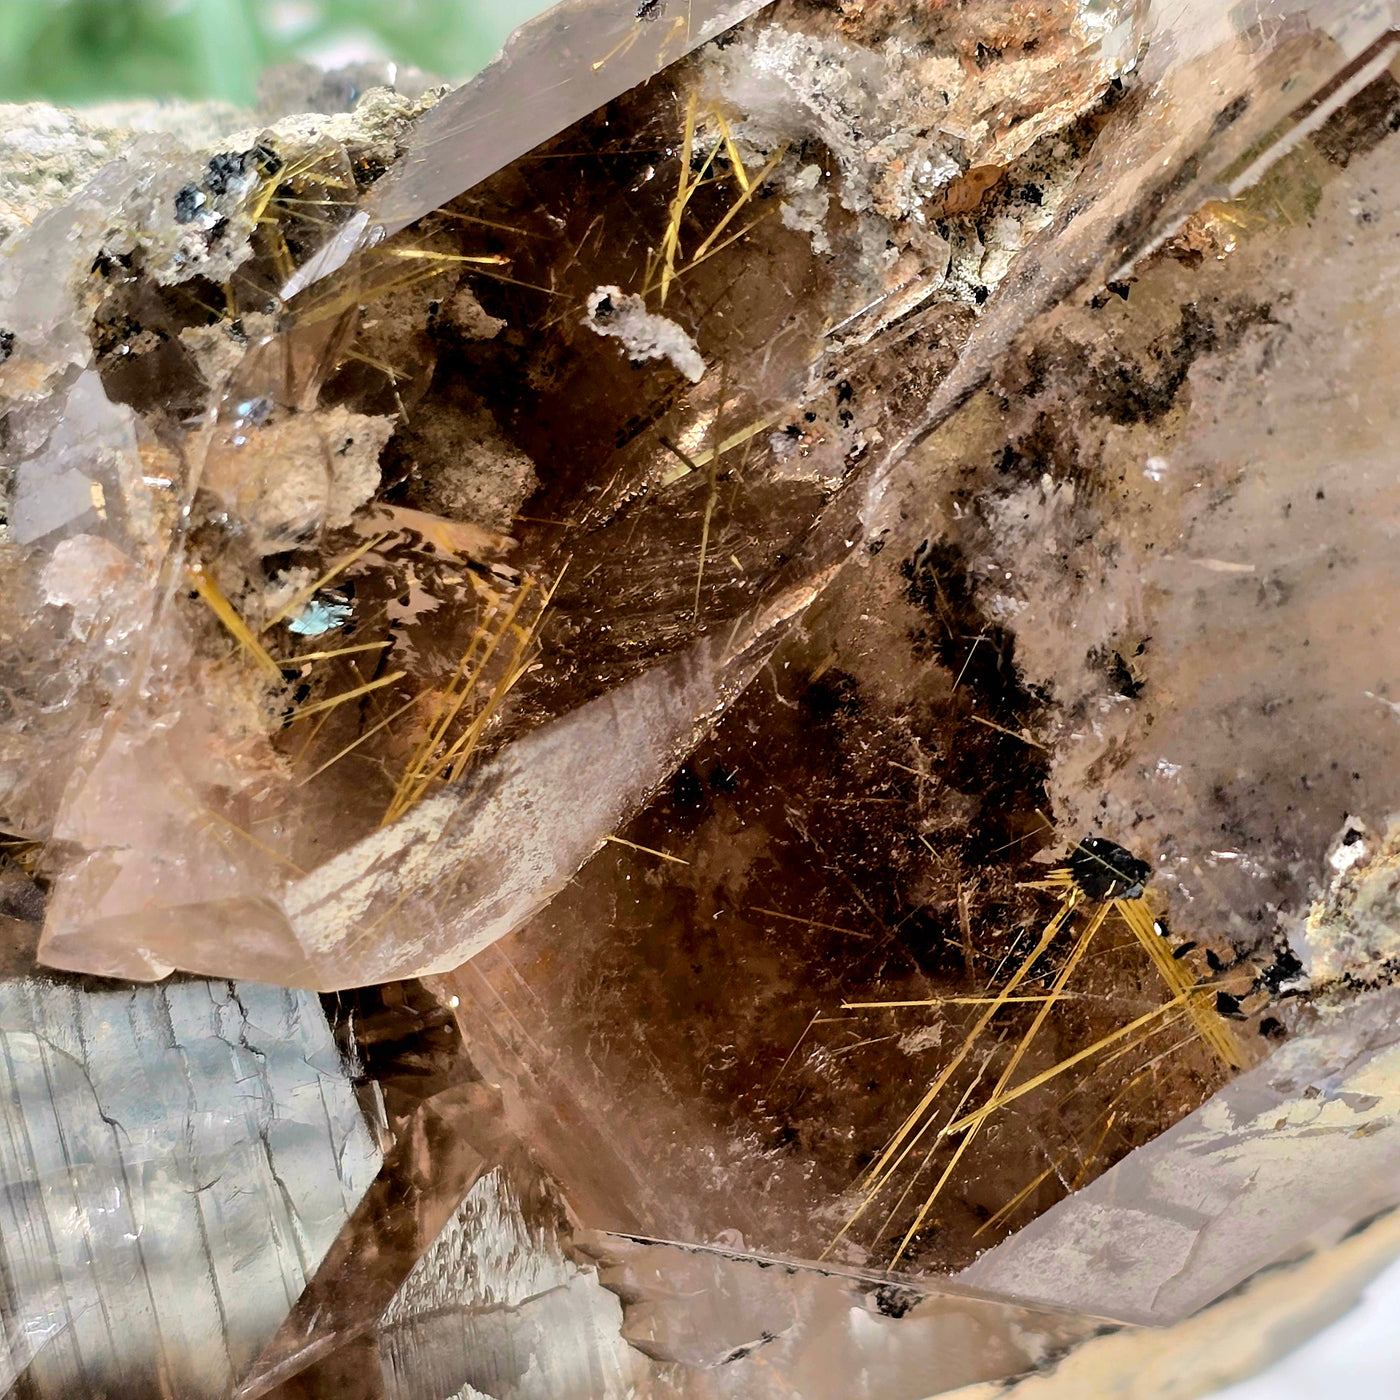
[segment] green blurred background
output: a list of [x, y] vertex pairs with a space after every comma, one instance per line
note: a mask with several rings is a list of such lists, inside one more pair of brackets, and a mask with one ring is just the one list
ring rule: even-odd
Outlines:
[[465, 79], [491, 59], [516, 24], [547, 7], [552, 0], [0, 0], [0, 102], [47, 100], [68, 106], [132, 98], [216, 98], [246, 106], [255, 100], [259, 75], [269, 65], [302, 59], [326, 67], [378, 58], [412, 65], [449, 80]]

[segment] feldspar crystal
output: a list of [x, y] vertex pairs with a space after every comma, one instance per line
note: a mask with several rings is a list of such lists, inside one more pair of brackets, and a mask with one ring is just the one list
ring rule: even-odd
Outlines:
[[[243, 1396], [917, 1396], [1009, 1378], [1072, 1346], [1102, 1375], [1124, 1366], [1089, 1339], [1102, 1323], [1170, 1325], [1398, 1203], [1391, 1175], [1398, 655], [1376, 600], [1393, 590], [1397, 23], [1394, 5], [1047, 0], [1033, 5], [800, 0], [683, 6], [578, 0], [521, 34], [498, 65], [457, 93], [371, 91], [354, 112], [299, 117], [182, 145], [168, 135], [111, 138], [112, 161], [10, 238], [1, 272], [0, 918], [9, 969], [71, 975], [14, 985], [88, 1018], [111, 1004], [216, 1006], [211, 1096], [306, 1032], [335, 1110], [297, 1141], [354, 1145], [283, 1189], [321, 1197], [284, 1295], [227, 1333], [217, 1387]], [[5, 1255], [15, 1370], [80, 1320], [33, 1259]], [[173, 971], [286, 985], [289, 1026], [255, 1038], [243, 981], [92, 991], [74, 973], [151, 982]], [[83, 1378], [167, 1364], [112, 1342]], [[329, 1026], [360, 1077], [355, 1123]], [[62, 1137], [67, 1099], [26, 1086]], [[131, 1252], [85, 1239], [95, 1277]], [[82, 1150], [116, 1172], [92, 1123]], [[242, 1201], [247, 1131], [227, 1191]], [[1351, 1280], [1384, 1242], [1347, 1253]]]
[[525, 1212], [539, 1203], [519, 1201], [508, 1176], [499, 1168], [477, 1182], [417, 1264], [378, 1321], [378, 1349], [388, 1397], [410, 1400], [431, 1392], [453, 1393], [465, 1382], [486, 1395], [505, 1393], [541, 1400], [568, 1394], [623, 1393], [643, 1380], [649, 1367], [622, 1337], [621, 1306], [615, 1294], [602, 1288], [594, 1271], [567, 1258], [552, 1222], [531, 1220]]

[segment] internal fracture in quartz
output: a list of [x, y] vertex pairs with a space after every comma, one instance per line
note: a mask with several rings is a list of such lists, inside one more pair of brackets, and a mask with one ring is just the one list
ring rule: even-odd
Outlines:
[[[355, 113], [253, 129], [208, 150], [128, 154], [15, 241], [0, 280], [6, 460], [0, 625], [13, 661], [0, 717], [1, 928], [52, 967], [149, 981], [176, 969], [345, 993], [330, 1010], [361, 1064], [387, 1166], [244, 1381], [244, 1394], [338, 1393], [364, 1373], [407, 1396], [422, 1374], [523, 1397], [545, 1372], [480, 1367], [460, 1344], [461, 1318], [493, 1355], [567, 1329], [619, 1391], [642, 1376], [605, 1339], [617, 1311], [551, 1241], [577, 1226], [815, 1262], [877, 1290], [961, 1267], [1049, 1209], [1046, 1220], [1312, 1021], [1303, 993], [1389, 981], [1394, 965], [1394, 658], [1366, 601], [1391, 586], [1386, 530], [1391, 397], [1356, 399], [1392, 363], [1394, 38], [1321, 13], [1250, 33], [1139, 3], [942, 5], [781, 0], [377, 243], [358, 234], [385, 189], [410, 206], [412, 121], [434, 101], [372, 93]], [[545, 1283], [507, 1321], [453, 1239], [517, 1188], [552, 1222], [516, 1242]]]

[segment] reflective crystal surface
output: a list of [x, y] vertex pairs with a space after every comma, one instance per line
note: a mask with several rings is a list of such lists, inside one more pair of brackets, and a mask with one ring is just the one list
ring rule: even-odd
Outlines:
[[525, 30], [498, 65], [460, 92], [370, 90], [355, 107], [217, 135], [129, 134], [73, 193], [50, 181], [0, 262], [0, 919], [7, 1118], [4, 1339], [22, 1391], [362, 1397], [918, 1397], [1010, 1385], [1098, 1393], [1161, 1362], [1164, 1385], [1231, 1373], [1218, 1338], [1301, 1334], [1393, 1251], [1391, 1146], [1399, 670], [1383, 606], [1393, 579], [1400, 26], [1393, 4], [1092, 1], [933, 6], [885, 0], [670, 6], [572, 1]]
[[24, 1377], [25, 1393], [48, 1397], [84, 1394], [226, 1396], [283, 1320], [378, 1171], [381, 1160], [316, 997], [258, 985], [185, 981], [158, 988], [96, 989], [32, 979], [0, 983], [0, 1042], [4, 1130], [0, 1137], [0, 1245], [5, 1283], [5, 1385]]

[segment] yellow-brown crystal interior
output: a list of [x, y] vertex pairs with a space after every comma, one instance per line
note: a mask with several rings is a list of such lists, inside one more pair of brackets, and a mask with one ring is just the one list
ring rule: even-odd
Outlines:
[[[1177, 1120], [1283, 1028], [1255, 984], [1273, 950], [1197, 908], [1173, 938], [1093, 903], [1057, 912], [1061, 895], [1035, 886], [1113, 790], [1112, 829], [1158, 865], [1173, 833], [1126, 815], [1117, 748], [1080, 745], [1081, 730], [1120, 725], [1155, 664], [1146, 633], [1103, 621], [1068, 560], [1115, 505], [1119, 524], [1148, 516], [1141, 482], [1121, 486], [1122, 441], [1188, 415], [1193, 369], [1257, 347], [1278, 318], [1267, 292], [1230, 283], [1223, 227], [1283, 237], [1299, 187], [1321, 186], [1352, 158], [1310, 146], [1278, 178], [1283, 216], [1237, 200], [1207, 211], [1132, 288], [1039, 329], [916, 459], [932, 465], [891, 526], [867, 533], [857, 497], [866, 470], [918, 425], [1015, 254], [1050, 227], [1120, 99], [1105, 70], [1087, 64], [1065, 110], [977, 126], [1005, 80], [1031, 96], [1064, 76], [1051, 5], [1030, 35], [1002, 7], [975, 43], [938, 8], [918, 37], [955, 76], [966, 168], [941, 174], [932, 148], [889, 150], [858, 192], [834, 125], [774, 135], [782, 116], [737, 105], [749, 35], [630, 94], [271, 314], [268, 298], [352, 202], [361, 173], [337, 151], [303, 153], [261, 176], [253, 258], [225, 284], [153, 290], [134, 267], [97, 267], [99, 364], [109, 393], [144, 412], [150, 457], [191, 511], [169, 604], [192, 633], [191, 685], [211, 696], [226, 768], [191, 817], [257, 894], [304, 877], [436, 793], [464, 790], [484, 759], [702, 639], [718, 637], [781, 584], [858, 550], [842, 575], [668, 783], [536, 918], [451, 976], [471, 1053], [533, 1113], [570, 1125], [537, 1146], [585, 1214], [616, 1227], [702, 1239], [735, 1229], [753, 1246], [811, 1258], [832, 1245], [866, 1267], [952, 1268]], [[769, 47], [809, 58], [836, 42], [873, 47], [921, 22], [910, 8], [789, 6]], [[1051, 554], [1056, 566], [1031, 600], [998, 586], [990, 565]], [[971, 1132], [900, 1130], [933, 1085], [943, 1127], [994, 1105]], [[1073, 595], [1095, 640], [1080, 647], [1060, 604]], [[1241, 1015], [1237, 1051], [1222, 1051], [1221, 1009]], [[901, 1169], [857, 1218], [868, 1176]], [[389, 915], [354, 936], [394, 940]], [[1228, 579], [1232, 560], [1210, 554], [1199, 566]], [[582, 1139], [597, 1158], [586, 1172], [569, 1159]]]

